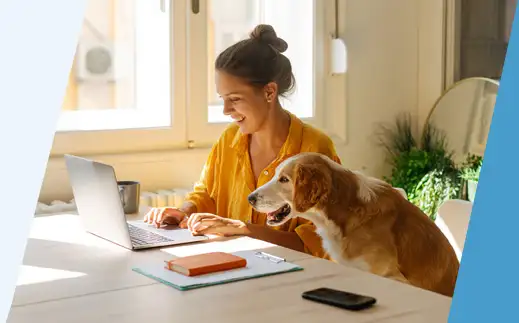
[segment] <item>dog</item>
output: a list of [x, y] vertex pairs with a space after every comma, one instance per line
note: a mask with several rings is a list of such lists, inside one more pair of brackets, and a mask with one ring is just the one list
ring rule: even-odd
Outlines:
[[248, 200], [252, 207], [259, 212], [267, 214], [267, 226], [279, 226], [296, 217], [307, 219], [315, 225], [317, 234], [321, 237], [324, 249], [333, 261], [447, 296], [452, 297], [459, 268], [459, 261], [450, 243], [437, 226], [417, 207], [410, 202], [398, 191], [385, 182], [345, 168], [324, 155], [316, 153], [301, 153], [283, 161], [277, 168], [272, 179], [249, 195]]

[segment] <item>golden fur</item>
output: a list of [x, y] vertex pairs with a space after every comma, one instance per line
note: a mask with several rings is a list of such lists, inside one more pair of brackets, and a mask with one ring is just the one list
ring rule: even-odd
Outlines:
[[280, 199], [291, 207], [291, 213], [283, 222], [297, 216], [313, 221], [323, 241], [323, 246], [334, 261], [366, 270], [381, 276], [393, 279], [448, 296], [452, 298], [459, 268], [459, 262], [453, 249], [448, 240], [434, 223], [417, 207], [408, 201], [396, 190], [386, 183], [346, 169], [323, 155], [312, 153], [305, 153], [290, 158], [279, 166], [273, 179], [253, 193], [258, 201], [253, 206], [260, 211], [272, 212], [281, 205]]

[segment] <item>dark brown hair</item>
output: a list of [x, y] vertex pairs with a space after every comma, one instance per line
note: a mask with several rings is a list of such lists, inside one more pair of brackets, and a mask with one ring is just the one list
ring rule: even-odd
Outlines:
[[229, 47], [219, 54], [215, 62], [215, 69], [243, 79], [252, 85], [261, 88], [271, 82], [275, 82], [278, 87], [278, 95], [284, 96], [291, 91], [295, 85], [295, 80], [290, 61], [283, 53], [288, 49], [288, 44], [282, 39], [277, 37], [276, 33], [272, 26], [268, 25], [260, 24], [250, 33], [249, 38], [241, 41]]

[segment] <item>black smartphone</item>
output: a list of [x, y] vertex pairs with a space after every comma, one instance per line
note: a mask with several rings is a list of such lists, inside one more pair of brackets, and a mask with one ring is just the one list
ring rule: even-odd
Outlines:
[[366, 309], [372, 306], [377, 302], [375, 298], [338, 290], [327, 288], [319, 288], [302, 293], [302, 297], [305, 299], [320, 303], [326, 304], [348, 310], [358, 311], [361, 310]]

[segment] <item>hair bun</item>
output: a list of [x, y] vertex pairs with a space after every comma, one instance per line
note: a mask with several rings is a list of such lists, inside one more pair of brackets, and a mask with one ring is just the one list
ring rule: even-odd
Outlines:
[[274, 29], [271, 25], [261, 24], [256, 26], [250, 34], [250, 38], [263, 42], [269, 45], [279, 52], [282, 53], [286, 51], [289, 45], [282, 39], [277, 37], [277, 35]]

